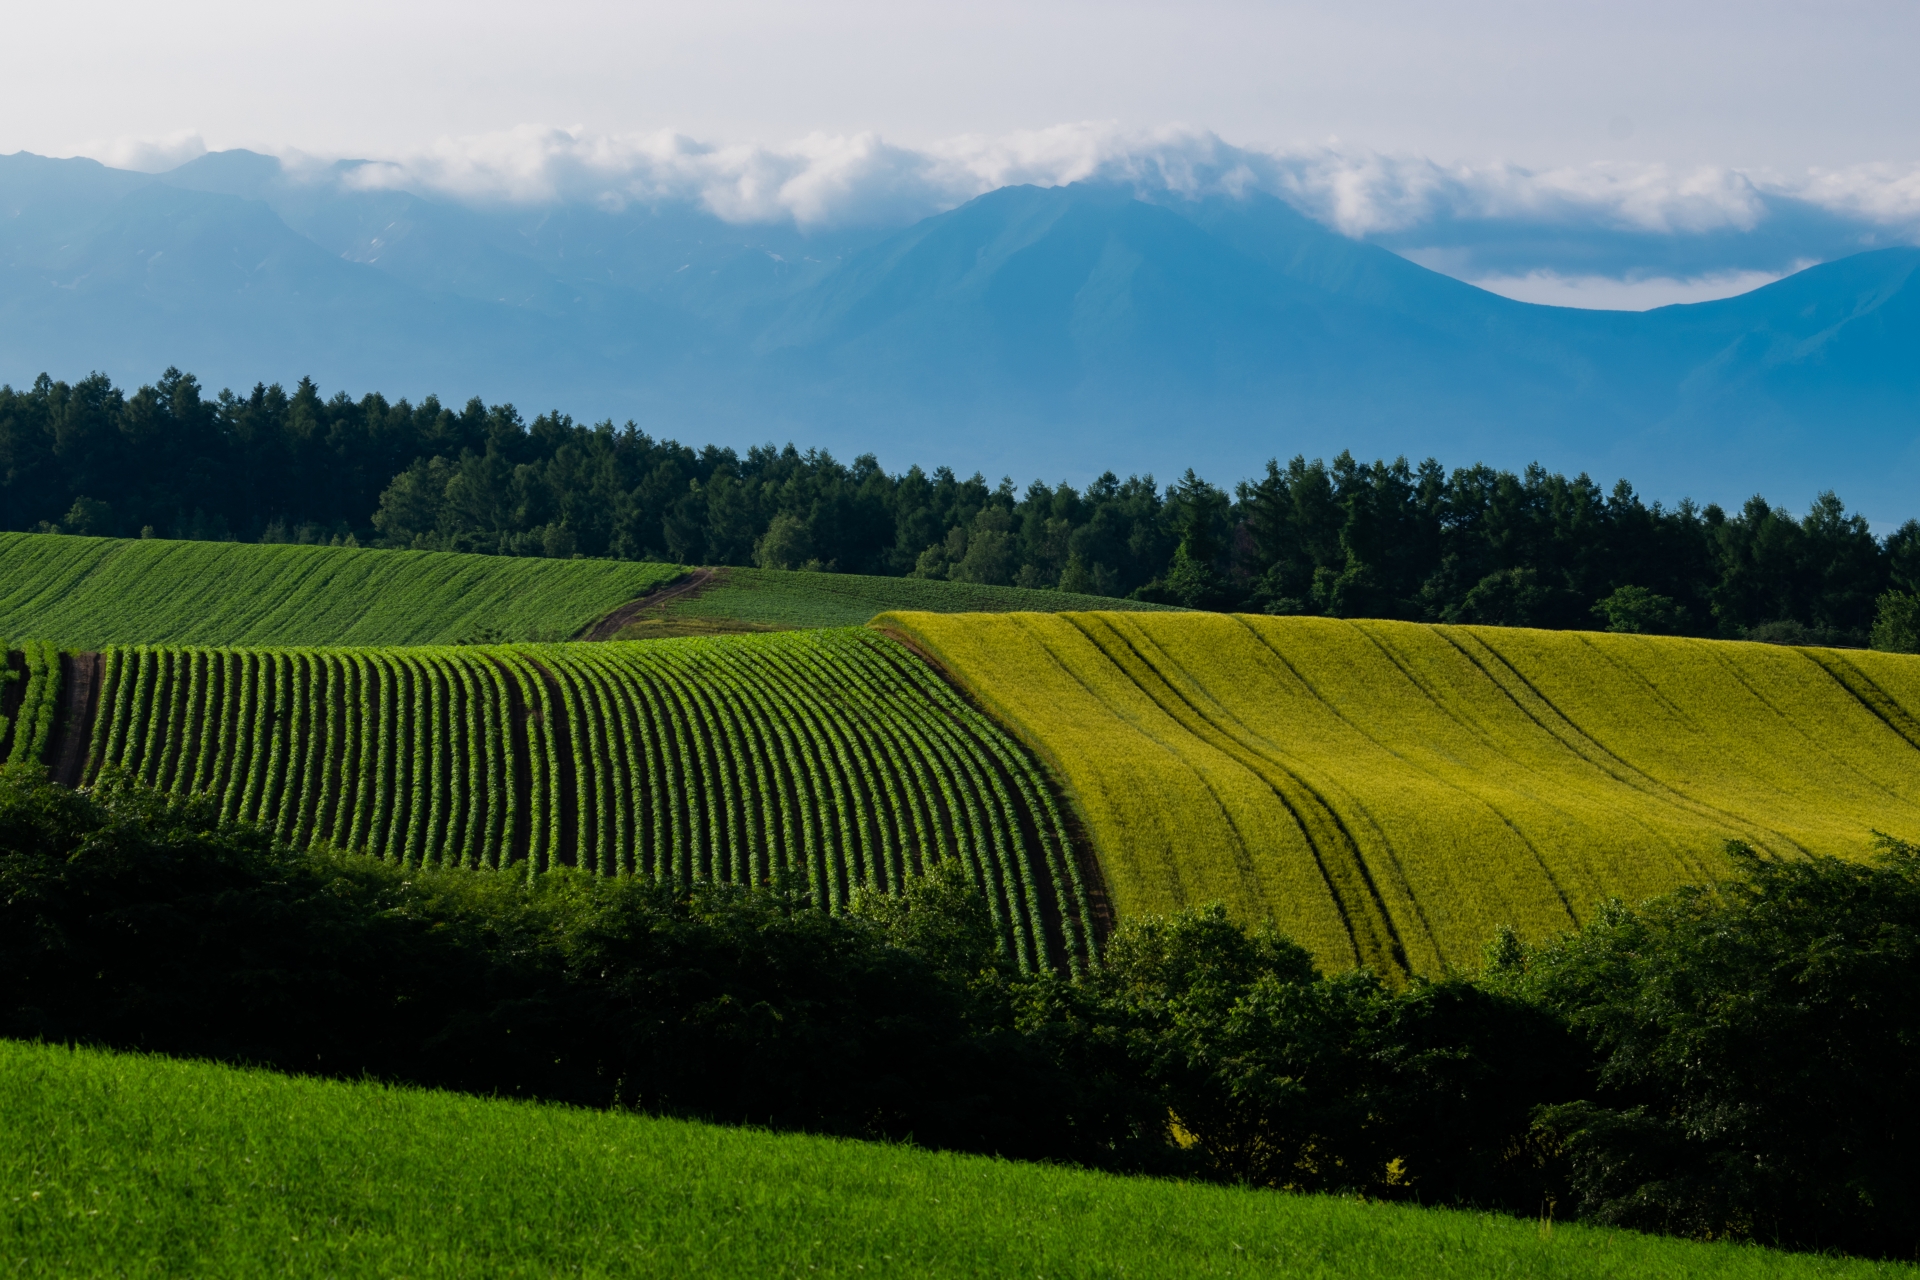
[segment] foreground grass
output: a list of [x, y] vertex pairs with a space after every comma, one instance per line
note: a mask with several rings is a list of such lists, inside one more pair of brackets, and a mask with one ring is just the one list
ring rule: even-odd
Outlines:
[[20, 1275], [631, 1275], [1426, 1276], [1687, 1277], [1916, 1275], [1904, 1266], [1802, 1256], [1477, 1215], [1140, 1179], [851, 1142], [284, 1076], [192, 1063], [0, 1041], [0, 1265]]

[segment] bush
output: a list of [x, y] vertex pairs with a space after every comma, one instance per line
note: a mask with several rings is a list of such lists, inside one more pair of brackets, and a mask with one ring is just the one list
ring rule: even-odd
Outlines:
[[1740, 844], [1729, 846], [1740, 875], [1710, 887], [1685, 889], [1634, 908], [1613, 902], [1582, 931], [1529, 956], [1513, 955], [1490, 975], [1490, 983], [1566, 1019], [1590, 1045], [1598, 1065], [1597, 1089], [1590, 1098], [1541, 1110], [1537, 1136], [1562, 1162], [1578, 1217], [1643, 1229], [1910, 1256], [1920, 1248], [1920, 1181], [1912, 1161], [1920, 1126], [1920, 848], [1882, 836], [1875, 866], [1819, 857], [1776, 862]]
[[1535, 1107], [1584, 1096], [1586, 1059], [1559, 1020], [1520, 1001], [1456, 978], [1393, 990], [1365, 969], [1323, 978], [1302, 948], [1274, 932], [1236, 926], [1218, 906], [1124, 925], [1108, 946], [1104, 968], [1059, 996], [1051, 1023], [1075, 1028], [1080, 1042], [1068, 1056], [1083, 1082], [1102, 1071], [1128, 1073], [1129, 1113], [1161, 1116], [1164, 1136], [1183, 1146], [1198, 1171], [1223, 1181], [1534, 1211], [1547, 1189], [1525, 1146]]
[[1871, 630], [1871, 647], [1877, 650], [1907, 654], [1920, 653], [1920, 596], [1899, 590], [1888, 590], [1878, 598], [1876, 619]]

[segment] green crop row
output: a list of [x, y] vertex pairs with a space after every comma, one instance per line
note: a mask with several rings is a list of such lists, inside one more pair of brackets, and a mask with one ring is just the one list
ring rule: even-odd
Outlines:
[[[26, 681], [19, 706], [12, 720], [13, 735], [7, 758], [7, 763], [37, 763], [42, 761], [51, 738], [58, 709], [60, 682], [60, 651], [55, 645], [27, 640], [22, 647], [26, 670]], [[0, 717], [0, 738], [4, 738], [8, 724]], [[9, 667], [7, 677], [9, 683], [18, 676]]]
[[843, 909], [860, 888], [894, 893], [933, 862], [959, 858], [985, 896], [1020, 965], [1078, 964], [1093, 951], [1092, 916], [1063, 818], [1041, 775], [1023, 752], [897, 643], [867, 630], [841, 630], [635, 643], [339, 649], [223, 649], [138, 645], [106, 649], [89, 762], [163, 791], [212, 794], [229, 818], [264, 824], [295, 843], [318, 840], [396, 860], [496, 867], [569, 865], [675, 883], [769, 884], [803, 891], [829, 909]]
[[679, 566], [632, 562], [537, 559], [330, 547], [89, 538], [34, 534], [0, 534], [0, 633], [56, 640], [69, 648], [92, 649], [115, 643], [232, 644], [440, 644], [487, 638], [510, 641], [565, 638], [610, 611], [685, 573]]

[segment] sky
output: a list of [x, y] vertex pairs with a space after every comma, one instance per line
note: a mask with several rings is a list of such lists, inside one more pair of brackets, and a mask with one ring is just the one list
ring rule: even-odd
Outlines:
[[158, 171], [209, 149], [243, 146], [292, 158], [389, 160], [388, 179], [468, 199], [621, 199], [668, 185], [735, 219], [791, 218], [804, 225], [911, 220], [1010, 180], [1051, 182], [1115, 174], [1170, 187], [1239, 183], [1270, 188], [1337, 228], [1516, 297], [1578, 305], [1638, 307], [1733, 293], [1845, 251], [1920, 238], [1920, 82], [1908, 65], [1920, 41], [1920, 6], [1910, 3], [1641, 3], [1127, 3], [848, 3], [603, 3], [584, 1], [423, 3], [72, 0], [0, 7], [0, 42], [13, 53], [0, 83], [0, 152], [29, 150]]

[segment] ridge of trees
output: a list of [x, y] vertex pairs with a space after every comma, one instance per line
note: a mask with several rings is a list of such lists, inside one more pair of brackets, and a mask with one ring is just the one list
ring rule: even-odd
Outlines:
[[193, 376], [173, 370], [129, 395], [98, 373], [69, 385], [43, 375], [24, 391], [0, 386], [0, 526], [81, 534], [367, 545], [514, 555], [585, 556], [901, 575], [1127, 596], [1202, 608], [1639, 631], [1920, 650], [1920, 523], [1911, 520], [1883, 540], [1829, 491], [1800, 518], [1755, 496], [1738, 509], [1644, 501], [1624, 479], [1608, 490], [1588, 477], [1424, 462], [1293, 459], [1227, 491], [1188, 471], [1171, 485], [1107, 472], [1085, 487], [963, 478], [947, 467], [887, 474], [870, 453], [845, 464], [822, 449], [693, 447], [608, 422], [586, 427], [557, 412], [526, 422], [512, 406], [323, 396], [311, 380], [207, 397]]

